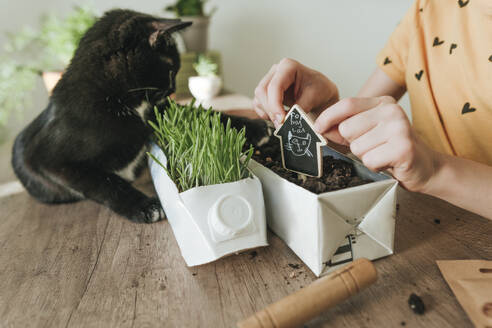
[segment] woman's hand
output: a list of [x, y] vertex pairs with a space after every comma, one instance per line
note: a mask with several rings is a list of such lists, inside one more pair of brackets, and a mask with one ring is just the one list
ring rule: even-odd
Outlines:
[[407, 190], [425, 192], [426, 187], [439, 169], [441, 162], [441, 155], [427, 147], [415, 134], [405, 113], [392, 97], [382, 96], [383, 97], [359, 98], [349, 98], [343, 99], [325, 110], [318, 118], [315, 123], [316, 130], [332, 141], [350, 146], [352, 153], [361, 159], [368, 168], [374, 171], [388, 170]]
[[282, 105], [291, 106], [296, 103], [303, 108], [306, 112], [323, 110], [338, 100], [338, 91], [335, 84], [322, 74], [305, 66], [294, 60], [290, 59], [283, 59], [277, 64], [273, 65], [269, 72], [266, 74], [255, 89], [254, 108], [258, 115], [264, 119], [270, 119], [276, 126], [280, 125], [286, 114]]

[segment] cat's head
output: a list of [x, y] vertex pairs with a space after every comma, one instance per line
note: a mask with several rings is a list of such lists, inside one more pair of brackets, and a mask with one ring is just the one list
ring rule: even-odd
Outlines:
[[178, 19], [164, 19], [128, 10], [116, 9], [105, 13], [82, 38], [71, 65], [82, 63], [93, 67], [102, 70], [105, 79], [117, 86], [131, 90], [147, 90], [146, 94], [164, 97], [175, 91], [175, 77], [180, 67], [179, 53], [171, 34], [188, 26], [192, 22], [183, 22]]

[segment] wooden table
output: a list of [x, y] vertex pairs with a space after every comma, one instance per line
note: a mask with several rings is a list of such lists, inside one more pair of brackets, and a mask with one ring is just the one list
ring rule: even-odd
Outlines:
[[[23, 192], [0, 197], [0, 327], [232, 327], [239, 320], [312, 282], [316, 278], [278, 237], [269, 233], [270, 246], [221, 259], [213, 263], [193, 268], [186, 267], [167, 221], [146, 225], [128, 222], [106, 208], [89, 201], [57, 206], [42, 205]], [[438, 259], [492, 259], [492, 222], [433, 198], [400, 190], [395, 239], [396, 255], [375, 261], [379, 274], [378, 282], [365, 291], [308, 323], [306, 327], [472, 327], [471, 323], [443, 279], [435, 263]], [[407, 299], [412, 291], [422, 296], [428, 311], [420, 317], [408, 308]], [[154, 192], [148, 174], [138, 182], [138, 187], [150, 194]], [[300, 264], [300, 269], [293, 269], [289, 264]]]

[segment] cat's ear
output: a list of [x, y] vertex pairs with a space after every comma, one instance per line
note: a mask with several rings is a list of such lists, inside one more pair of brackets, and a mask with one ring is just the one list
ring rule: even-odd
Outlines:
[[151, 23], [152, 31], [149, 37], [149, 43], [151, 47], [155, 47], [159, 40], [164, 37], [169, 37], [172, 33], [180, 30], [190, 26], [193, 22], [184, 22], [179, 19], [163, 19], [161, 20], [155, 21]]

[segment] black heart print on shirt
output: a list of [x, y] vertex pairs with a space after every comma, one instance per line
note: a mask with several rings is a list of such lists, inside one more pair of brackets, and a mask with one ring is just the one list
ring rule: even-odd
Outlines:
[[466, 102], [463, 107], [461, 113], [464, 114], [476, 111], [476, 108], [470, 107], [470, 103], [468, 102]]
[[470, 0], [462, 1], [464, 0], [458, 0], [458, 5], [459, 3], [460, 8], [462, 8], [468, 4]]
[[440, 37], [435, 37], [433, 43], [433, 47], [438, 46], [444, 43], [444, 40], [440, 41], [439, 38]]
[[452, 54], [453, 50], [457, 48], [457, 44], [453, 43], [452, 43], [450, 47], [449, 54]]
[[419, 72], [415, 74], [416, 79], [420, 81], [421, 78], [424, 72], [425, 71], [421, 70]]

